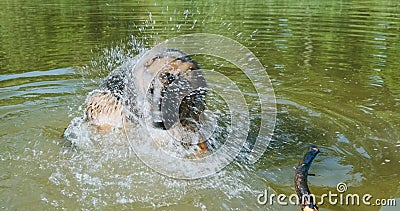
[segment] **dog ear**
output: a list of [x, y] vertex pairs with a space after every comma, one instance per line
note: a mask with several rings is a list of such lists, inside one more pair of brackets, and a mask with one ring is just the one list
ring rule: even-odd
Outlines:
[[125, 116], [121, 100], [117, 99], [110, 91], [94, 91], [88, 95], [86, 102], [86, 111], [85, 120], [89, 122], [93, 125], [101, 127], [108, 127], [108, 125], [116, 126], [120, 126], [124, 121]]
[[165, 129], [169, 129], [179, 122], [185, 127], [189, 128], [194, 132], [198, 126], [200, 122], [200, 116], [205, 109], [206, 87], [205, 79], [200, 72], [195, 74], [191, 73], [190, 72], [191, 76], [185, 75], [190, 73], [183, 73], [178, 77], [170, 84], [164, 87], [163, 95], [161, 103], [161, 119], [164, 124]]

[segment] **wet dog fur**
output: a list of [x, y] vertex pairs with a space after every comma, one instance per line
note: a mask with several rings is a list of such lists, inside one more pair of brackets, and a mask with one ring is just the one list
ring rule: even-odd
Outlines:
[[[150, 111], [153, 115], [153, 127], [168, 131], [178, 123], [182, 126], [184, 130], [189, 130], [196, 133], [201, 133], [198, 126], [201, 125], [201, 115], [205, 108], [206, 83], [205, 79], [199, 70], [198, 64], [187, 55], [180, 51], [169, 49], [166, 50], [145, 62], [143, 67], [139, 67], [138, 69], [144, 68], [144, 72], [158, 73], [151, 83], [147, 93], [130, 92], [129, 86], [132, 81], [136, 87], [143, 88], [143, 84], [138, 77], [131, 81], [132, 74], [128, 74], [130, 70], [116, 71], [107, 76], [101, 85], [99, 91], [95, 91], [88, 95], [85, 104], [86, 104], [84, 120], [95, 127], [102, 133], [106, 133], [115, 128], [122, 127], [126, 122], [136, 118], [140, 118], [140, 113], [135, 108], [136, 97], [141, 94], [149, 95], [148, 99], [152, 106]], [[161, 105], [164, 104], [179, 105], [178, 116], [170, 116], [173, 114], [168, 113], [169, 107], [163, 113]], [[208, 149], [205, 138], [200, 134], [201, 139], [197, 144], [199, 153], [206, 152]], [[183, 99], [171, 97], [171, 89], [174, 92], [184, 91], [189, 92]], [[177, 86], [178, 83], [185, 85], [181, 87]], [[188, 145], [189, 143], [182, 142], [182, 145]]]

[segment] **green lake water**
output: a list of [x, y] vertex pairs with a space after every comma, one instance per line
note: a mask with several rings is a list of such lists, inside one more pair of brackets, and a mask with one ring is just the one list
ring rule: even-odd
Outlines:
[[[293, 167], [300, 161], [310, 144], [315, 144], [323, 151], [315, 160], [310, 172], [317, 175], [309, 178], [310, 190], [317, 195], [332, 192], [337, 193], [337, 183], [347, 183], [347, 193], [363, 195], [367, 193], [373, 196], [372, 203], [377, 199], [400, 199], [400, 2], [388, 0], [342, 1], [321, 0], [297, 1], [132, 1], [111, 0], [107, 1], [60, 0], [48, 1], [1, 0], [0, 6], [0, 209], [9, 210], [153, 210], [299, 210], [298, 206], [265, 205], [257, 203], [257, 196], [266, 189], [288, 195], [295, 193], [293, 181], [294, 173]], [[239, 159], [215, 175], [197, 180], [176, 180], [159, 174], [122, 149], [107, 149], [110, 153], [102, 154], [96, 151], [75, 153], [66, 152], [61, 135], [72, 119], [82, 114], [82, 106], [87, 94], [94, 89], [109, 72], [145, 48], [150, 48], [167, 39], [190, 33], [208, 33], [222, 35], [237, 41], [251, 50], [264, 66], [271, 80], [275, 92], [277, 113], [274, 134], [266, 152], [255, 164], [249, 164]], [[226, 74], [243, 89], [250, 102], [254, 91], [246, 78], [239, 74], [228, 74], [231, 67], [220, 65], [217, 69]], [[380, 210], [381, 206], [363, 206], [332, 205], [324, 203], [321, 210]], [[199, 63], [208, 68], [223, 63], [214, 58], [199, 57]], [[258, 118], [253, 118], [249, 139], [257, 134]]]

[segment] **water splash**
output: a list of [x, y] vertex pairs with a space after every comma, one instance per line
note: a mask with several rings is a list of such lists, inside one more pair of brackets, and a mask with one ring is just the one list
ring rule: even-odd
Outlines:
[[[165, 160], [165, 165], [177, 165], [169, 162], [163, 156], [163, 151], [168, 151], [168, 156], [186, 157], [194, 150], [186, 148], [179, 144], [164, 130], [148, 128], [143, 119], [133, 118], [133, 123], [127, 127], [114, 129], [111, 133], [100, 134], [84, 121], [84, 117], [78, 117], [73, 119], [70, 125], [65, 132], [66, 139], [70, 141], [74, 147], [67, 146], [60, 154], [60, 158], [54, 166], [55, 170], [49, 178], [50, 182], [60, 190], [60, 194], [76, 201], [80, 206], [91, 207], [105, 207], [109, 206], [127, 208], [151, 208], [170, 207], [189, 199], [197, 198], [216, 193], [224, 200], [220, 208], [236, 206], [248, 209], [249, 205], [239, 201], [244, 198], [250, 198], [256, 194], [258, 184], [254, 185], [246, 179], [253, 171], [251, 167], [237, 161], [210, 177], [194, 180], [178, 180], [159, 174], [144, 164], [136, 155], [138, 151], [147, 156], [146, 159], [160, 164], [160, 160]], [[224, 140], [224, 134], [229, 133], [230, 111], [224, 100], [211, 91], [207, 97], [212, 102], [207, 107], [204, 118], [210, 123], [205, 130], [212, 131], [209, 138], [216, 149], [222, 144], [219, 140]], [[93, 62], [94, 66], [108, 69], [119, 63], [117, 59], [126, 59], [108, 77], [121, 74], [124, 69], [134, 69], [140, 55], [136, 57], [127, 56], [122, 48], [118, 48], [105, 51], [105, 61]], [[51, 196], [43, 196], [44, 201], [55, 201], [54, 206], [62, 206], [63, 201], [51, 199]], [[207, 205], [195, 200], [187, 207], [199, 207], [206, 209]], [[235, 91], [226, 86], [225, 92]], [[116, 58], [115, 62], [107, 62]], [[258, 205], [254, 204], [254, 208], [259, 208]], [[153, 141], [162, 139], [163, 142]], [[140, 105], [141, 99], [137, 99]]]

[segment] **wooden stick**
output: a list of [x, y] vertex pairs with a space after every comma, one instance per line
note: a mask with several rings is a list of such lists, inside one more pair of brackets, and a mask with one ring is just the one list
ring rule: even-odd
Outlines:
[[318, 207], [316, 205], [315, 198], [311, 196], [311, 193], [308, 187], [307, 182], [307, 177], [313, 175], [308, 173], [308, 171], [314, 158], [320, 153], [320, 151], [315, 145], [311, 145], [308, 151], [305, 155], [302, 161], [299, 166], [295, 167], [295, 189], [299, 198], [300, 202], [301, 210], [306, 211], [318, 211]]

